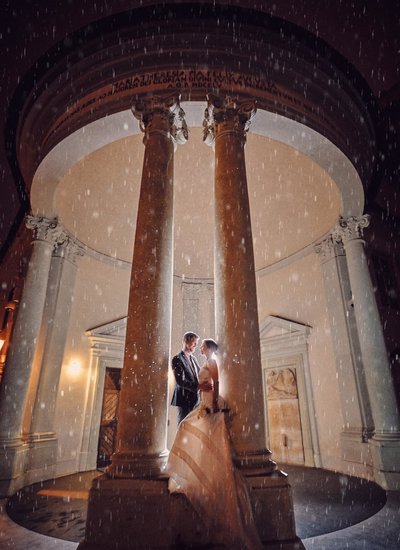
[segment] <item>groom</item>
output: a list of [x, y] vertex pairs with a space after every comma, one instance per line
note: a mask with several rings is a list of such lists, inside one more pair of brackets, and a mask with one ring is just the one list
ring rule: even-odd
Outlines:
[[199, 336], [193, 332], [186, 332], [183, 337], [183, 347], [180, 353], [173, 357], [172, 362], [172, 367], [176, 382], [171, 404], [178, 407], [178, 425], [191, 412], [198, 402], [198, 390], [209, 391], [213, 388], [208, 382], [203, 382], [200, 386], [198, 376], [200, 368], [196, 359], [193, 354], [199, 340]]

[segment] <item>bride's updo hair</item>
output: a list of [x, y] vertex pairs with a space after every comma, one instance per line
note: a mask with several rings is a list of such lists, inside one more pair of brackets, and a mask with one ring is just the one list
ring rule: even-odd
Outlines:
[[213, 352], [216, 353], [218, 349], [218, 344], [213, 339], [209, 338], [210, 339], [204, 339], [203, 342], [206, 347]]

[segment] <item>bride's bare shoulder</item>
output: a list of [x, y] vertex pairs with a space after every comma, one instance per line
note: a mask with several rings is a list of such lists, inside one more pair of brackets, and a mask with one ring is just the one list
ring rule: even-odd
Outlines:
[[214, 359], [210, 359], [207, 361], [207, 365], [212, 369], [216, 369], [218, 368], [217, 365], [216, 361]]

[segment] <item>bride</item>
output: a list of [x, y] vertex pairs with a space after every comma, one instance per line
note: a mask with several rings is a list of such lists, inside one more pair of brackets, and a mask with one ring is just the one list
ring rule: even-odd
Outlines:
[[262, 548], [253, 519], [250, 500], [245, 480], [234, 467], [231, 456], [232, 452], [224, 415], [219, 402], [218, 387], [218, 368], [214, 356], [218, 346], [213, 339], [202, 340], [200, 351], [207, 359], [199, 374], [199, 383], [210, 381], [212, 390], [200, 392], [200, 404], [180, 423], [167, 465], [170, 492], [185, 494], [205, 524], [207, 543], [231, 549], [252, 550]]

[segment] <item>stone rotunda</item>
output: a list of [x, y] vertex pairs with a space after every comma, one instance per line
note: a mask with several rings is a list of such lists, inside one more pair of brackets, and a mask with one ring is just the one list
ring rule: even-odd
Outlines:
[[364, 233], [369, 231], [370, 217], [365, 208], [365, 193], [373, 179], [376, 111], [367, 86], [352, 67], [323, 41], [280, 19], [244, 7], [170, 2], [156, 7], [138, 7], [100, 20], [71, 34], [67, 43], [55, 45], [38, 62], [13, 99], [14, 116], [8, 120], [16, 172], [24, 180], [31, 205], [25, 224], [32, 232], [32, 252], [8, 348], [0, 393], [0, 485], [3, 497], [34, 481], [107, 466], [91, 488], [84, 548], [128, 548], [134, 538], [142, 548], [202, 544], [199, 520], [186, 499], [169, 496], [163, 470], [176, 429], [176, 416], [168, 397], [173, 381], [169, 367], [171, 355], [180, 350], [182, 334], [189, 329], [220, 342], [220, 392], [229, 406], [229, 426], [235, 463], [248, 480], [258, 530], [266, 547], [301, 548], [294, 526], [290, 480], [278, 465], [285, 463], [336, 470], [371, 479], [390, 490], [400, 487], [400, 425], [398, 408], [375, 292], [365, 253]]

